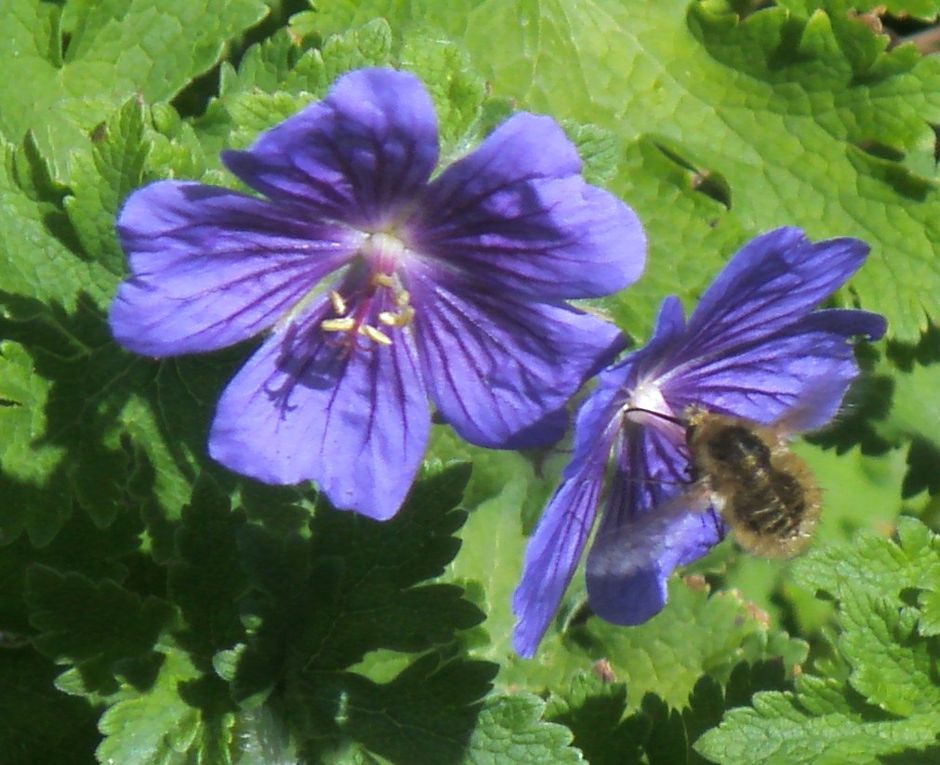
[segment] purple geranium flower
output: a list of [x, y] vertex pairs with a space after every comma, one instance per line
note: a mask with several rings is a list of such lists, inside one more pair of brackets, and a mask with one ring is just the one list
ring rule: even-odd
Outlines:
[[812, 245], [798, 229], [782, 228], [754, 239], [734, 256], [703, 296], [687, 324], [677, 297], [664, 300], [653, 336], [647, 345], [600, 373], [597, 386], [578, 413], [573, 457], [529, 544], [523, 574], [512, 603], [518, 620], [514, 634], [515, 649], [523, 656], [533, 655], [575, 570], [605, 491], [603, 515], [586, 567], [588, 598], [594, 612], [609, 622], [627, 625], [639, 624], [656, 614], [666, 602], [666, 580], [674, 569], [701, 557], [724, 536], [724, 525], [715, 511], [672, 512], [689, 479], [685, 429], [654, 414], [629, 410], [637, 408], [680, 418], [690, 405], [767, 424], [785, 419], [793, 431], [819, 428], [834, 416], [850, 383], [859, 374], [848, 339], [854, 336], [880, 337], [886, 329], [882, 316], [858, 310], [813, 310], [862, 265], [868, 249], [862, 241], [840, 238]]
[[637, 278], [644, 264], [645, 238], [634, 213], [615, 197], [583, 182], [576, 150], [551, 118], [520, 113], [503, 123], [474, 151], [429, 180], [438, 159], [437, 121], [429, 96], [415, 76], [387, 69], [366, 69], [341, 77], [324, 99], [261, 135], [249, 150], [223, 153], [226, 167], [266, 199], [191, 182], [161, 181], [134, 192], [121, 211], [117, 227], [133, 273], [119, 288], [109, 316], [115, 338], [128, 349], [152, 357], [211, 351], [266, 332], [266, 339], [221, 395], [208, 441], [211, 455], [229, 468], [269, 483], [291, 484], [312, 478], [335, 506], [385, 520], [398, 510], [418, 468], [429, 434], [428, 398], [459, 435], [481, 446], [514, 448], [552, 442], [564, 429], [563, 405], [582, 382], [624, 347], [615, 327], [566, 305], [564, 299], [597, 296], [619, 290]]

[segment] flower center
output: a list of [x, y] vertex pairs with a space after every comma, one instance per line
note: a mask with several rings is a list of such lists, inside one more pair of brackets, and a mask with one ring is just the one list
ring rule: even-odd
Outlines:
[[320, 326], [323, 331], [340, 334], [349, 348], [360, 347], [360, 339], [364, 339], [367, 348], [392, 345], [392, 331], [410, 325], [415, 313], [410, 303], [410, 294], [402, 285], [397, 273], [397, 268], [407, 252], [407, 248], [399, 238], [386, 232], [377, 232], [366, 236], [359, 250], [359, 261], [355, 264], [356, 278], [347, 280], [347, 290], [331, 291], [329, 296], [333, 315], [321, 321]]
[[623, 420], [658, 429], [680, 442], [685, 442], [685, 430], [679, 425], [664, 418], [677, 418], [676, 414], [663, 395], [659, 386], [650, 381], [641, 381], [621, 408], [621, 416]]

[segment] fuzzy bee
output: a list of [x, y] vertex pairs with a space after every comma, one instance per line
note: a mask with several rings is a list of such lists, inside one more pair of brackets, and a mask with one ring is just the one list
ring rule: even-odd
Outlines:
[[807, 464], [789, 449], [787, 431], [779, 426], [763, 426], [746, 419], [713, 413], [695, 407], [685, 414], [686, 436], [692, 469], [693, 485], [685, 499], [697, 499], [689, 505], [710, 505], [719, 512], [740, 546], [750, 553], [767, 558], [790, 558], [805, 549], [819, 520], [822, 494]]
[[683, 428], [689, 457], [689, 483], [677, 496], [652, 509], [637, 521], [600, 535], [588, 560], [588, 572], [605, 578], [628, 576], [632, 571], [644, 568], [662, 553], [662, 547], [670, 545], [670, 529], [680, 516], [703, 512], [711, 508], [719, 513], [739, 546], [749, 553], [765, 558], [780, 559], [792, 557], [806, 548], [819, 521], [821, 506], [821, 492], [811, 471], [804, 461], [789, 449], [791, 430], [784, 421], [765, 426], [749, 419], [709, 411], [693, 405], [680, 418], [644, 409], [627, 409], [668, 421]]

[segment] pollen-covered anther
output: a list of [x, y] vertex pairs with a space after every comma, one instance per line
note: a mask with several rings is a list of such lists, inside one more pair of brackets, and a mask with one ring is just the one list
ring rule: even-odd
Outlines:
[[345, 318], [328, 319], [321, 322], [320, 326], [323, 331], [330, 332], [340, 332], [353, 330], [355, 327], [355, 320], [351, 317], [343, 317]]
[[384, 272], [377, 272], [372, 275], [371, 280], [372, 285], [378, 287], [380, 286], [390, 288], [394, 286], [394, 281], [392, 275]]
[[341, 294], [336, 291], [331, 291], [329, 294], [330, 301], [335, 313], [340, 316], [346, 315], [347, 310], [347, 305]]
[[361, 324], [358, 329], [359, 333], [377, 344], [384, 345], [392, 345], [392, 339], [378, 329], [370, 325]]
[[378, 314], [378, 318], [381, 323], [391, 327], [404, 327], [412, 322], [415, 312], [411, 306], [406, 306], [399, 312], [384, 311]]

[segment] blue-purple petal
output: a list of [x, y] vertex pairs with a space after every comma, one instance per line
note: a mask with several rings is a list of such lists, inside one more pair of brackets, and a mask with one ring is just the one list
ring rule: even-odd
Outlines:
[[554, 614], [578, 564], [587, 538], [591, 530], [603, 485], [604, 473], [603, 464], [593, 466], [582, 474], [562, 483], [547, 506], [527, 546], [522, 577], [513, 595], [513, 610], [517, 620], [513, 633], [513, 645], [517, 653], [524, 657], [532, 657]]
[[723, 528], [715, 513], [695, 501], [690, 491], [687, 456], [680, 443], [660, 431], [633, 423], [626, 426], [619, 462], [610, 483], [603, 517], [587, 560], [586, 575], [589, 602], [593, 611], [602, 618], [616, 624], [632, 625], [641, 623], [657, 613], [666, 602], [668, 578], [675, 568], [698, 559], [723, 537]]
[[475, 281], [488, 290], [522, 294], [543, 299], [562, 299], [608, 295], [637, 280], [645, 265], [646, 239], [635, 213], [615, 196], [585, 183], [580, 174], [581, 163], [574, 146], [554, 120], [521, 112], [503, 123], [473, 152], [450, 166], [427, 188], [421, 208], [411, 227], [414, 248], [424, 254], [445, 261], [449, 269], [461, 269], [464, 279]]
[[324, 316], [325, 306], [318, 306], [301, 326], [285, 329], [270, 337], [229, 384], [219, 401], [210, 436], [210, 455], [231, 469], [271, 484], [291, 484], [313, 479], [335, 507], [383, 520], [395, 514], [404, 500], [420, 464], [429, 433], [430, 416], [413, 345], [407, 335], [399, 332], [393, 345], [352, 350], [340, 344], [336, 336], [315, 330], [315, 324]]
[[703, 296], [689, 320], [684, 352], [688, 357], [731, 353], [734, 347], [771, 335], [817, 307], [847, 280], [863, 263], [869, 248], [860, 240], [844, 238], [811, 243], [798, 228], [781, 228], [753, 239], [732, 258]]
[[847, 389], [859, 373], [849, 338], [859, 335], [875, 338], [884, 332], [884, 319], [878, 315], [856, 310], [824, 310], [810, 313], [775, 334], [736, 347], [726, 355], [695, 358], [678, 367], [663, 385], [665, 396], [679, 406], [700, 405], [710, 410], [728, 413], [765, 423], [786, 419], [788, 429], [796, 431], [819, 428], [836, 414]]
[[572, 458], [563, 473], [566, 478], [581, 471], [585, 462], [594, 452], [598, 443], [604, 440], [608, 449], [618, 435], [623, 424], [617, 412], [635, 392], [640, 380], [646, 377], [655, 377], [663, 358], [668, 358], [670, 349], [680, 342], [685, 325], [682, 307], [677, 297], [671, 296], [664, 299], [659, 312], [653, 334], [648, 343], [597, 374], [595, 387], [587, 396], [578, 411], [574, 431], [574, 445]]
[[396, 222], [428, 179], [438, 159], [437, 117], [425, 88], [414, 75], [389, 69], [375, 68], [354, 71], [338, 79], [324, 99], [262, 134], [249, 150], [224, 152], [223, 159], [228, 168], [248, 185], [271, 198], [301, 205], [318, 217], [342, 221], [362, 228], [378, 228]]
[[712, 511], [664, 512], [660, 509], [646, 514], [635, 523], [620, 527], [607, 537], [597, 537], [588, 554], [586, 576], [589, 603], [595, 614], [610, 623], [629, 626], [641, 624], [657, 614], [667, 602], [669, 577], [676, 568], [703, 557], [722, 537], [720, 525]]
[[623, 348], [624, 340], [615, 326], [565, 305], [524, 302], [489, 294], [451, 288], [425, 271], [412, 269], [407, 283], [416, 313], [414, 323], [428, 393], [442, 416], [464, 439], [479, 445], [498, 448], [524, 448], [547, 444], [558, 438], [557, 420], [549, 420], [546, 427], [536, 427], [548, 415], [559, 410], [587, 378]]
[[213, 350], [239, 342], [269, 328], [324, 276], [349, 260], [357, 244], [349, 231], [306, 221], [294, 211], [241, 194], [195, 183], [163, 181], [142, 188], [130, 196], [119, 215], [117, 228], [131, 268], [131, 277], [121, 284], [110, 310], [110, 324], [115, 338], [125, 347], [143, 355], [162, 356]]

